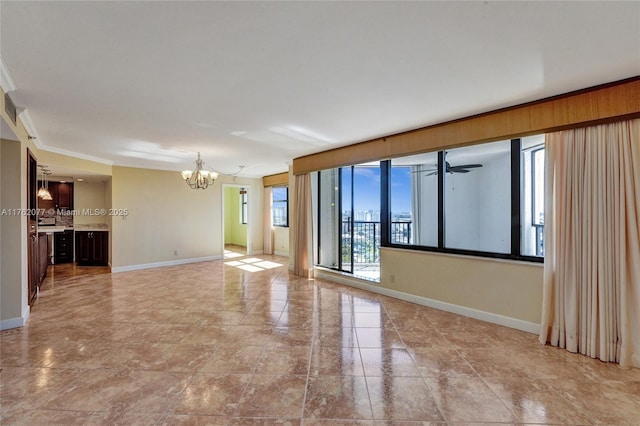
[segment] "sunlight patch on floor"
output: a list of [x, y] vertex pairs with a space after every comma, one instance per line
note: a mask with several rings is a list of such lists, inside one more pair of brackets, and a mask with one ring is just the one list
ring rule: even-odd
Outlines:
[[257, 272], [275, 268], [283, 266], [282, 264], [275, 262], [269, 261], [262, 259], [253, 257], [244, 259], [238, 259], [238, 257], [242, 257], [243, 255], [225, 250], [225, 258], [234, 259], [238, 260], [233, 260], [223, 263], [227, 266], [234, 267], [249, 272]]

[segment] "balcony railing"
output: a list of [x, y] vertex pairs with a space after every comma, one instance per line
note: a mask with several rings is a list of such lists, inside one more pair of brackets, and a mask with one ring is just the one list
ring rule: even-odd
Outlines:
[[[380, 222], [364, 221], [351, 222], [343, 220], [341, 229], [343, 262], [349, 262], [350, 251], [350, 247], [353, 246], [353, 260], [354, 264], [375, 264], [379, 263], [380, 236]], [[411, 230], [411, 222], [391, 222], [391, 243], [398, 244], [410, 244], [412, 240]], [[350, 240], [353, 234], [353, 241]]]

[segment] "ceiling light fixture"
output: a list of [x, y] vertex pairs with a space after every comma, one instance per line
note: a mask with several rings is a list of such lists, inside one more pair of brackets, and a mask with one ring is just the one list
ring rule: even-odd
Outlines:
[[185, 171], [181, 172], [182, 177], [190, 188], [195, 189], [205, 189], [214, 183], [216, 178], [218, 177], [218, 173], [211, 171], [207, 171], [203, 169], [204, 162], [200, 159], [200, 154], [198, 151], [198, 156], [196, 162], [195, 160], [196, 166], [193, 171]]
[[37, 165], [41, 169], [42, 175], [41, 187], [39, 189], [36, 196], [43, 200], [52, 200], [52, 196], [48, 190], [47, 176], [51, 174], [50, 170], [44, 165]]

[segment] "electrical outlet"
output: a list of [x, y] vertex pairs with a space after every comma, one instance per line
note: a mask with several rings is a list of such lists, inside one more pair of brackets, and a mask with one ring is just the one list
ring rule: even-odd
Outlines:
[[393, 274], [391, 274], [389, 278], [391, 284], [395, 283], [395, 275]]
[[174, 250], [174, 256], [178, 256], [178, 250]]

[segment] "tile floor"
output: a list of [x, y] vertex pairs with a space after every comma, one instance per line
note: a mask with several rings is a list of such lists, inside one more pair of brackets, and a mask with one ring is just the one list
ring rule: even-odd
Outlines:
[[640, 370], [628, 370], [536, 343], [537, 336], [323, 281], [301, 279], [288, 274], [285, 258], [270, 256], [249, 257], [230, 252], [226, 260], [114, 274], [104, 268], [90, 269], [58, 264], [49, 275], [26, 327], [0, 332], [0, 423], [5, 424], [243, 425], [248, 424], [336, 425], [489, 424], [640, 424]]

